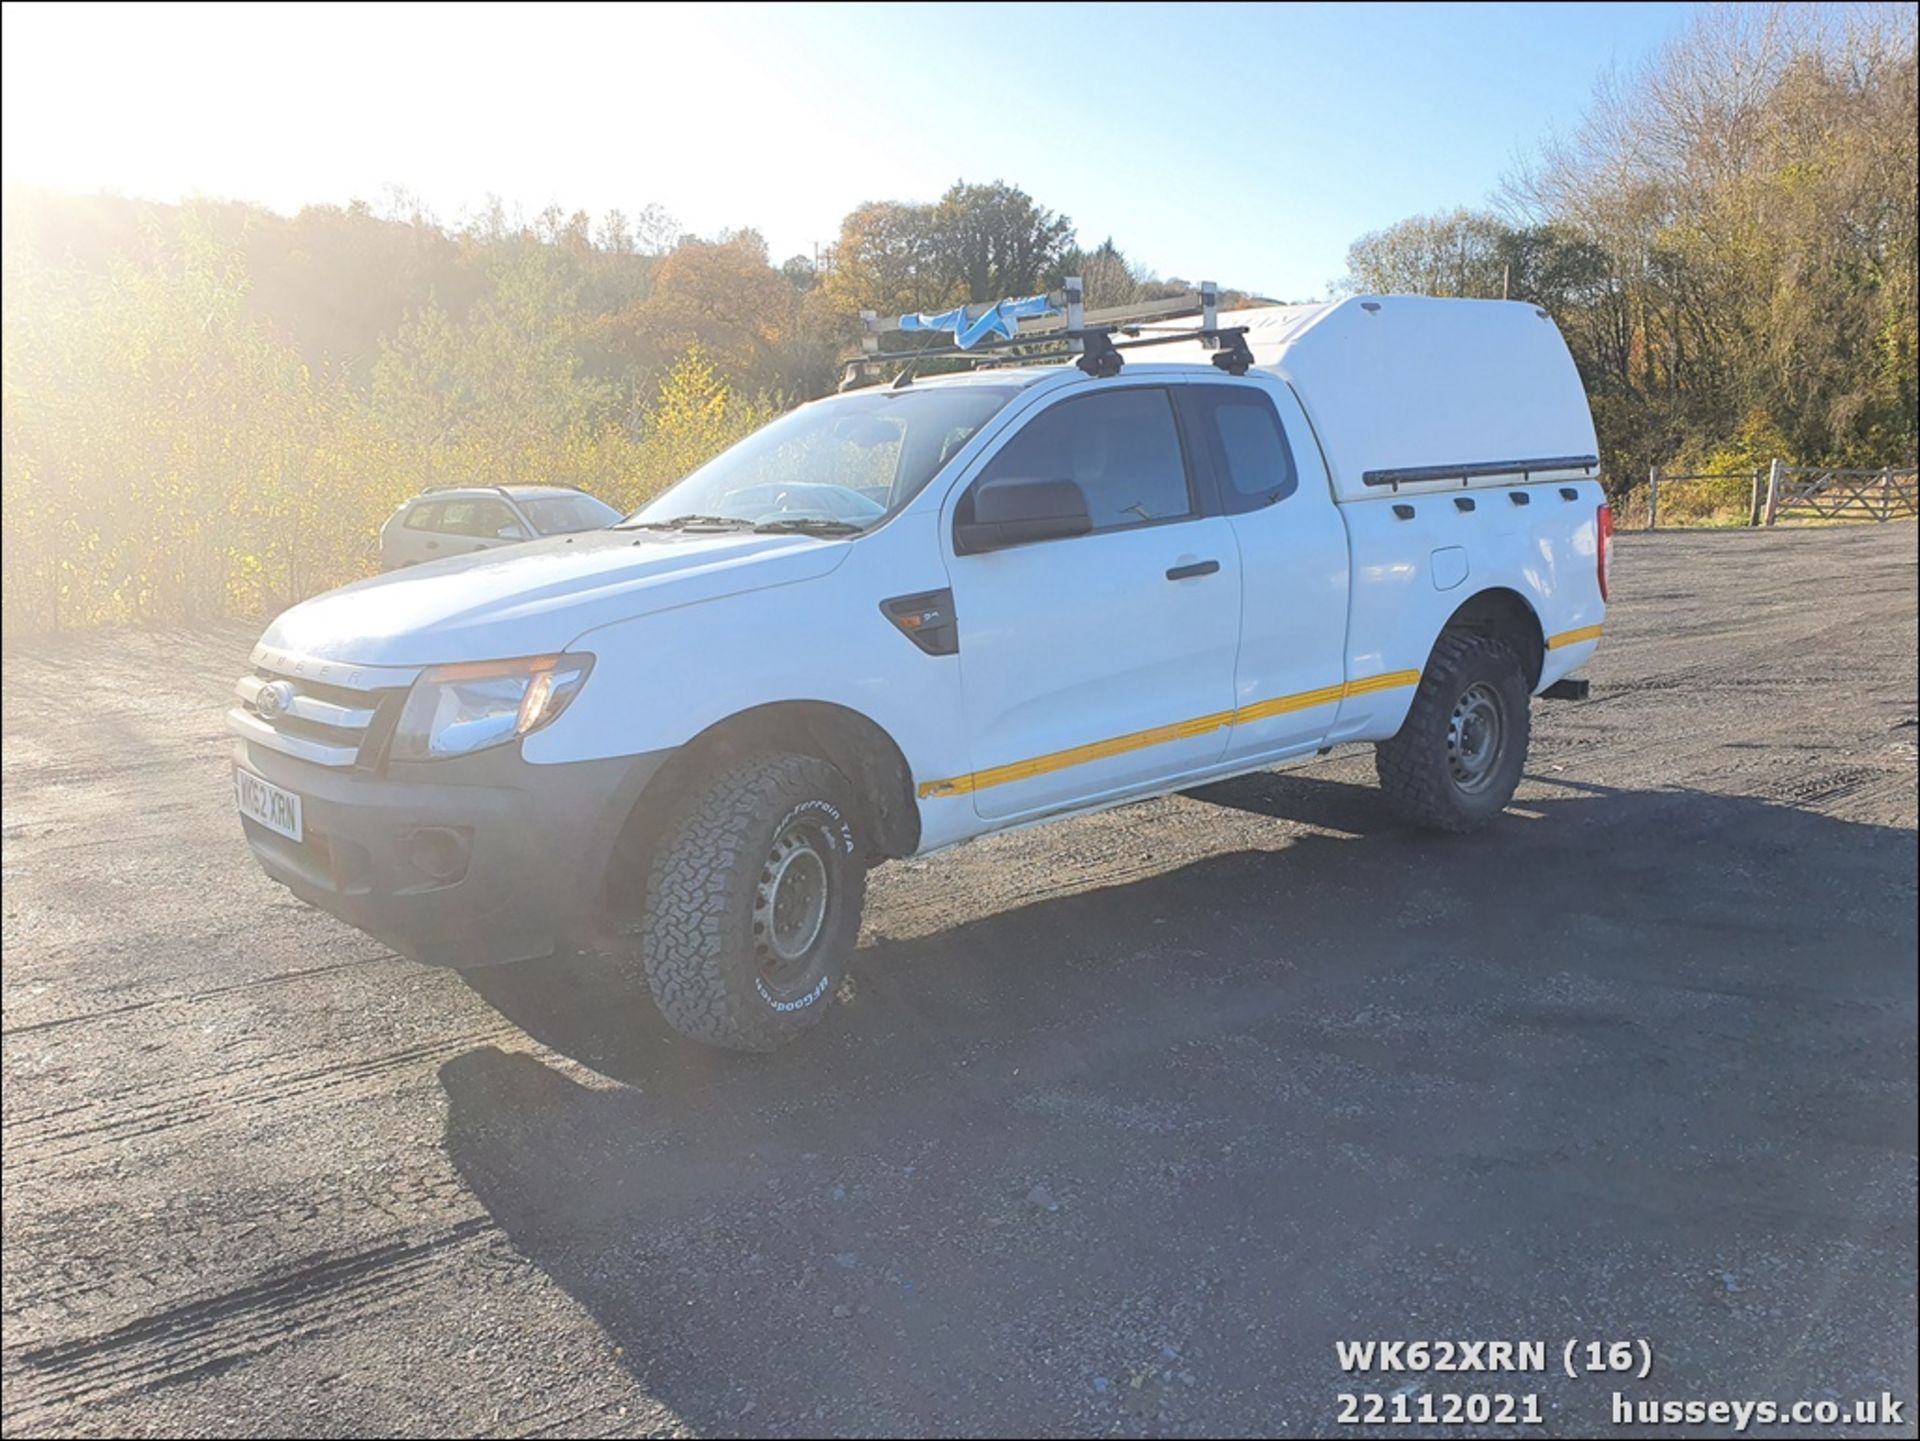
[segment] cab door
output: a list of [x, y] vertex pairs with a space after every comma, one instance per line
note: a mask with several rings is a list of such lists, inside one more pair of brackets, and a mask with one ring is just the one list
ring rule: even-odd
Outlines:
[[[1231, 526], [1206, 506], [1188, 466], [1173, 395], [1178, 386], [1105, 382], [1047, 404], [1007, 438], [942, 515], [959, 638], [958, 659], [974, 769], [952, 785], [970, 792], [978, 815], [997, 820], [1077, 806], [1203, 769], [1221, 758], [1231, 717], [1235, 653], [1239, 627], [1241, 568]], [[1075, 481], [1087, 500], [1091, 532], [970, 555], [957, 552], [953, 521], [966, 515], [972, 488], [1004, 477]]]
[[1193, 382], [1179, 390], [1190, 443], [1205, 467], [1236, 542], [1242, 571], [1243, 609], [1234, 683], [1235, 719], [1227, 741], [1226, 759], [1240, 761], [1283, 756], [1320, 746], [1332, 727], [1344, 692], [1350, 549], [1345, 523], [1334, 503], [1320, 452], [1298, 400], [1282, 381], [1258, 377], [1224, 378]]

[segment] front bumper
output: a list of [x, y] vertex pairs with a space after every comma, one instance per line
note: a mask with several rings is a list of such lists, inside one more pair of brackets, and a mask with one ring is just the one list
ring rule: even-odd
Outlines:
[[421, 962], [467, 968], [544, 956], [561, 946], [590, 943], [601, 927], [606, 874], [615, 844], [637, 798], [671, 752], [555, 765], [530, 765], [513, 745], [472, 756], [420, 764], [389, 764], [382, 773], [317, 765], [241, 739], [235, 746], [235, 762], [302, 797], [304, 839], [297, 844], [243, 817], [245, 836], [263, 869], [298, 895]]

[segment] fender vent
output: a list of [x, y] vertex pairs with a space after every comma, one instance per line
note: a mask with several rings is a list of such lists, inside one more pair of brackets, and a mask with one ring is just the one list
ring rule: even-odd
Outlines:
[[880, 608], [889, 621], [925, 653], [932, 655], [954, 655], [958, 649], [958, 631], [951, 590], [944, 589], [892, 598], [881, 602]]

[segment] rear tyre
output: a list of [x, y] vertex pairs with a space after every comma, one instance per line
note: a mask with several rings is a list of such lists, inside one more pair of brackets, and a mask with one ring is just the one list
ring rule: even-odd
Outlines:
[[694, 787], [675, 812], [653, 853], [644, 912], [634, 934], [635, 950], [657, 1005], [671, 1026], [694, 1039], [732, 1049], [770, 1052], [819, 1022], [833, 1002], [858, 933], [866, 876], [861, 821], [850, 785], [839, 770], [814, 756], [767, 754], [740, 760]]
[[1530, 737], [1530, 702], [1523, 664], [1509, 645], [1488, 635], [1450, 631], [1439, 639], [1401, 731], [1376, 747], [1376, 770], [1387, 798], [1404, 819], [1426, 828], [1457, 833], [1471, 832], [1487, 824], [1511, 800], [1525, 765]]

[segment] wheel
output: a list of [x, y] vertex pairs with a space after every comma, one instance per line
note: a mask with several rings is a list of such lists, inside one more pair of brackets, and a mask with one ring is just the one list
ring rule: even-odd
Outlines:
[[1386, 796], [1405, 819], [1424, 827], [1462, 834], [1483, 827], [1510, 802], [1525, 765], [1530, 735], [1530, 700], [1522, 662], [1510, 647], [1494, 637], [1466, 632], [1443, 633], [1426, 669], [1405, 722], [1395, 737], [1376, 746], [1376, 770]]
[[635, 948], [657, 1006], [671, 1025], [691, 1038], [733, 1049], [770, 1052], [819, 1022], [832, 1004], [858, 933], [866, 879], [859, 810], [843, 773], [819, 758], [790, 754], [765, 754], [736, 762], [694, 787], [678, 808], [655, 848]]

